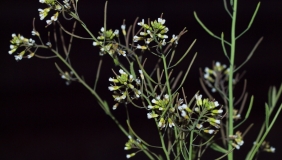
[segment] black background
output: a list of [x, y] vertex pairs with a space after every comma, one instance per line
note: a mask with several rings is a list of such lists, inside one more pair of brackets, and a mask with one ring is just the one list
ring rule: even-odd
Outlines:
[[[30, 1], [2, 0], [0, 4], [1, 33], [0, 74], [0, 156], [0, 160], [28, 159], [125, 159], [125, 155], [132, 152], [123, 150], [127, 137], [123, 135], [109, 117], [104, 114], [88, 91], [80, 83], [73, 83], [69, 86], [65, 85], [54, 65], [56, 61], [65, 71], [66, 67], [57, 59], [45, 60], [36, 58], [26, 59], [16, 62], [13, 56], [9, 55], [9, 42], [12, 33], [19, 33], [28, 38], [36, 38], [31, 36], [32, 24], [32, 17], [36, 18], [36, 27], [46, 43], [47, 31], [52, 31], [52, 27], [44, 28], [46, 22], [39, 20], [37, 9], [46, 7], [37, 0]], [[166, 20], [166, 26], [170, 28], [169, 35], [176, 34], [186, 26], [189, 32], [181, 39], [178, 47], [177, 54], [181, 55], [193, 40], [197, 39], [196, 44], [183, 64], [178, 67], [179, 70], [184, 70], [190, 62], [194, 53], [198, 51], [198, 56], [185, 84], [187, 95], [191, 97], [196, 91], [201, 90], [198, 80], [198, 67], [211, 66], [212, 61], [220, 61], [227, 64], [227, 60], [223, 55], [220, 42], [207, 34], [197, 23], [193, 16], [193, 11], [197, 11], [199, 17], [217, 36], [223, 31], [228, 39], [231, 20], [223, 8], [223, 0], [181, 0], [177, 1], [143, 0], [138, 1], [118, 0], [114, 1], [110, 0], [108, 6], [108, 27], [115, 29], [120, 27], [122, 20], [126, 19], [127, 25], [132, 24], [136, 17], [156, 19], [163, 13]], [[245, 77], [248, 81], [248, 93], [255, 95], [255, 100], [252, 115], [246, 123], [239, 129], [243, 132], [250, 123], [256, 124], [245, 138], [245, 144], [239, 151], [235, 151], [235, 159], [243, 159], [254, 140], [264, 119], [264, 103], [267, 99], [267, 92], [270, 85], [280, 85], [282, 69], [281, 57], [282, 2], [278, 0], [262, 0], [260, 9], [250, 31], [238, 40], [236, 54], [236, 65], [242, 63], [258, 39], [263, 36], [264, 40], [252, 58], [240, 72], [246, 69], [247, 73]], [[97, 48], [92, 47], [92, 41], [84, 41], [75, 39], [73, 49], [71, 53], [72, 64], [79, 74], [84, 76], [88, 84], [92, 87], [95, 77], [96, 69], [99, 58]], [[103, 25], [103, 15], [104, 1], [84, 1], [80, 0], [78, 9], [81, 19], [85, 22], [92, 32], [96, 34]], [[146, 119], [146, 111], [130, 108], [132, 123], [134, 129], [141, 137], [155, 145], [159, 144], [152, 121]], [[237, 33], [243, 31], [247, 26], [258, 1], [254, 0], [239, 1], [238, 8], [238, 14]], [[277, 150], [276, 154], [262, 153], [260, 159], [278, 159], [282, 156], [281, 147], [281, 115], [267, 138]], [[104, 99], [109, 99], [109, 106], [113, 105], [110, 92], [106, 87], [110, 84], [107, 80], [112, 74], [111, 69], [119, 70], [114, 67], [110, 58], [106, 56], [98, 89]], [[114, 113], [121, 122], [125, 126], [125, 111], [122, 105]], [[81, 26], [77, 26], [77, 35], [88, 36]], [[51, 55], [51, 53], [39, 49], [38, 54], [45, 55]], [[134, 159], [144, 159], [145, 157], [142, 153], [137, 155]], [[204, 159], [214, 159], [217, 155], [206, 155]], [[64, 23], [67, 29], [71, 29], [71, 22]], [[153, 60], [147, 65], [152, 66]], [[62, 16], [58, 20], [63, 21]]]

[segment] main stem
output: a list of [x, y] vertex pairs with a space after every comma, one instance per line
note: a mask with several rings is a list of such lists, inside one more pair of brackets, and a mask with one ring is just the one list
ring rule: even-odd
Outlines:
[[[236, 23], [237, 5], [237, 0], [234, 0], [233, 7], [232, 23], [231, 30], [231, 45], [230, 60], [229, 77], [228, 86], [229, 96], [229, 100], [228, 119], [228, 135], [226, 136], [233, 135], [233, 75], [234, 67], [235, 55], [236, 37], [235, 33]], [[233, 152], [230, 152], [228, 155], [228, 160], [233, 160]], [[228, 150], [232, 150], [233, 148], [231, 143], [229, 143], [228, 146]]]

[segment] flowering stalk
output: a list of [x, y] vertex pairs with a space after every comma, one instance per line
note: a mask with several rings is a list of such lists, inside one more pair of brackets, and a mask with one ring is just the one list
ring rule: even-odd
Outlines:
[[[233, 123], [233, 84], [234, 65], [235, 57], [236, 38], [235, 30], [236, 26], [236, 22], [237, 6], [237, 0], [234, 0], [233, 7], [232, 21], [231, 30], [231, 37], [230, 62], [229, 72], [228, 89], [229, 92], [228, 97], [229, 102], [228, 115], [229, 113], [228, 120], [228, 135], [232, 135], [234, 134]], [[230, 152], [228, 155], [228, 160], [233, 160], [233, 152]], [[232, 144], [230, 142], [228, 145], [228, 150], [232, 150], [233, 148]]]

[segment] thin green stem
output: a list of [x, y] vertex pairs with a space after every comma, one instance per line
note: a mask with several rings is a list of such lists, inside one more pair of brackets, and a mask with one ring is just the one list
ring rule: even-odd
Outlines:
[[190, 134], [189, 147], [189, 160], [192, 160], [193, 158], [193, 132], [194, 134], [193, 129]]
[[67, 61], [55, 50], [43, 45], [37, 46], [41, 48], [49, 49], [71, 70], [76, 77], [79, 82], [88, 90], [90, 91], [97, 100], [102, 109], [104, 110], [106, 114], [112, 118], [112, 119], [117, 125], [122, 132], [127, 136], [129, 135], [128, 133], [115, 117], [114, 117], [109, 109], [109, 107], [106, 101], [103, 101], [99, 95], [87, 84], [85, 82], [77, 73]]
[[[166, 59], [164, 55], [161, 56], [163, 57], [161, 57], [163, 61], [164, 69], [165, 76], [166, 80], [166, 84], [167, 90], [169, 96], [169, 100], [172, 100], [171, 90], [170, 85], [168, 73], [168, 67], [167, 69]], [[161, 116], [162, 117], [163, 117], [170, 107], [169, 105], [164, 111]]]
[[262, 137], [259, 142], [256, 142], [255, 147], [252, 148], [250, 156], [247, 157], [247, 160], [252, 160], [255, 154], [265, 139], [269, 132], [273, 126], [277, 119], [279, 114], [280, 114], [282, 107], [282, 103], [279, 108], [271, 122], [271, 123], [264, 133]]
[[[165, 155], [167, 160], [170, 160], [170, 155], [169, 157], [168, 151], [165, 144], [164, 139], [162, 135], [161, 130], [158, 129], [159, 136], [161, 141], [163, 152], [164, 150]], [[156, 126], [158, 126], [158, 123], [156, 119], [155, 120]]]
[[[228, 135], [233, 135], [233, 130], [234, 132], [233, 125], [233, 74], [234, 68], [235, 54], [236, 40], [236, 36], [235, 32], [236, 24], [237, 6], [237, 0], [234, 0], [233, 3], [233, 12], [232, 16], [231, 33], [231, 43], [230, 60], [229, 77], [228, 86], [229, 98], [228, 121]], [[233, 152], [230, 152], [228, 155], [228, 160], [233, 160]], [[228, 149], [228, 150], [232, 150], [233, 148], [232, 144], [230, 143], [229, 142]]]

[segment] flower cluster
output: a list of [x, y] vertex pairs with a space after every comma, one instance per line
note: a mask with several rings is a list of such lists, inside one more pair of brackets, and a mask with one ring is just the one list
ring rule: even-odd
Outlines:
[[[114, 92], [113, 96], [114, 100], [118, 102], [113, 107], [114, 111], [116, 109], [119, 104], [120, 103], [126, 101], [127, 96], [128, 97], [132, 99], [137, 99], [140, 97], [141, 93], [142, 92], [138, 89], [137, 89], [140, 85], [140, 81], [138, 78], [134, 78], [133, 75], [129, 75], [121, 69], [119, 71], [120, 75], [116, 75], [116, 78], [109, 78], [109, 81], [113, 83], [114, 84], [108, 87], [109, 90]], [[135, 85], [133, 85], [133, 82], [135, 82]]]
[[[148, 44], [149, 45], [152, 41], [154, 41], [160, 46], [165, 46], [167, 42], [166, 43], [166, 39], [169, 37], [165, 34], [170, 30], [164, 25], [166, 19], [158, 18], [158, 21], [151, 21], [151, 24], [147, 24], [143, 21], [145, 20], [143, 18], [142, 21], [137, 23], [137, 25], [141, 26], [144, 30], [138, 34], [140, 34], [140, 36], [135, 35], [133, 38], [133, 41], [136, 42], [140, 41], [144, 41], [146, 43], [143, 45], [137, 44], [137, 47], [135, 48], [145, 50], [149, 48]], [[177, 41], [178, 37], [174, 35], [173, 35], [172, 39], [168, 42], [170, 43], [174, 43], [177, 44]]]
[[[266, 152], [275, 153], [275, 151], [276, 149], [268, 144], [270, 143], [266, 141], [263, 141], [260, 147], [261, 150]], [[254, 142], [254, 145], [256, 145], [256, 142]]]
[[221, 65], [221, 63], [220, 62], [216, 62], [214, 66], [213, 64], [213, 69], [211, 69], [207, 67], [205, 68], [205, 72], [203, 76], [206, 81], [205, 81], [207, 85], [211, 88], [212, 88], [212, 92], [216, 92], [216, 90], [215, 83], [223, 81], [227, 81], [228, 79], [229, 72], [229, 68], [226, 67], [226, 65]]
[[239, 111], [237, 109], [233, 109], [233, 118], [234, 120], [238, 120], [241, 119], [241, 114], [237, 112]]
[[244, 143], [242, 135], [243, 134], [239, 131], [238, 131], [234, 134], [236, 135], [230, 135], [229, 137], [232, 141], [233, 139], [232, 146], [235, 147], [236, 149], [240, 149], [240, 148]]
[[61, 77], [61, 78], [66, 80], [66, 85], [70, 85], [72, 81], [75, 81], [78, 80], [74, 77], [74, 73], [72, 71], [68, 72], [67, 71], [65, 72], [60, 73]]
[[[162, 100], [160, 96], [158, 96], [154, 99], [151, 101], [153, 105], [148, 105], [148, 109], [151, 110], [153, 111], [151, 112], [146, 114], [148, 119], [155, 118], [159, 117], [167, 108], [169, 103], [169, 96], [170, 95], [166, 94], [162, 97], [164, 98]], [[167, 126], [167, 124], [170, 128], [176, 125], [174, 124], [173, 120], [173, 116], [172, 113], [174, 113], [174, 108], [170, 108], [169, 112], [166, 112], [169, 114], [166, 114], [165, 118], [163, 117], [162, 116], [159, 120], [158, 127], [162, 129], [163, 128]]]
[[[129, 138], [128, 142], [126, 142], [124, 149], [124, 150], [139, 149], [142, 145], [140, 140], [138, 139], [134, 140], [136, 139], [133, 139], [129, 134], [128, 138]], [[128, 158], [128, 159], [136, 155], [136, 153], [130, 153], [132, 154], [128, 154], [127, 153], [126, 158]]]
[[[181, 112], [181, 117], [185, 120], [182, 120], [183, 123], [192, 121], [193, 124], [191, 129], [196, 128], [200, 130], [201, 131], [202, 130], [206, 133], [212, 134], [216, 132], [220, 127], [221, 120], [223, 111], [222, 109], [216, 109], [219, 105], [220, 104], [216, 101], [207, 99], [202, 99], [202, 95], [195, 94], [196, 104], [195, 108], [194, 106], [194, 111], [191, 109], [185, 104], [179, 103], [182, 105], [178, 106], [178, 110]], [[211, 126], [215, 127], [217, 129], [216, 130], [211, 128]], [[205, 123], [207, 123], [210, 125], [205, 125]]]
[[44, 9], [39, 8], [38, 10], [39, 12], [40, 20], [46, 19], [44, 18], [48, 16], [48, 15], [51, 10], [55, 10], [56, 12], [51, 18], [50, 20], [46, 20], [47, 25], [49, 25], [53, 23], [55, 21], [57, 21], [59, 14], [62, 10], [62, 6], [63, 7], [67, 9], [70, 9], [70, 1], [68, 0], [64, 0], [62, 4], [55, 0], [39, 0], [40, 4], [41, 3], [47, 4], [48, 7]]
[[125, 51], [119, 47], [118, 42], [117, 44], [114, 40], [114, 38], [119, 37], [119, 30], [117, 29], [114, 31], [110, 29], [111, 30], [105, 30], [103, 26], [100, 30], [99, 35], [101, 35], [97, 37], [97, 40], [99, 41], [94, 41], [93, 44], [93, 46], [100, 46], [100, 55], [108, 54], [113, 55], [114, 53], [118, 53], [120, 55], [126, 56], [126, 51]]
[[15, 55], [15, 58], [17, 61], [22, 59], [27, 51], [31, 53], [30, 54], [26, 56], [28, 57], [26, 58], [30, 58], [34, 56], [34, 53], [33, 52], [29, 50], [35, 43], [35, 42], [32, 38], [28, 39], [19, 34], [18, 35], [14, 34], [12, 34], [12, 40], [10, 40], [11, 43], [10, 48], [11, 50], [7, 53], [12, 54], [20, 47], [26, 47], [26, 49], [22, 51], [17, 55]]

